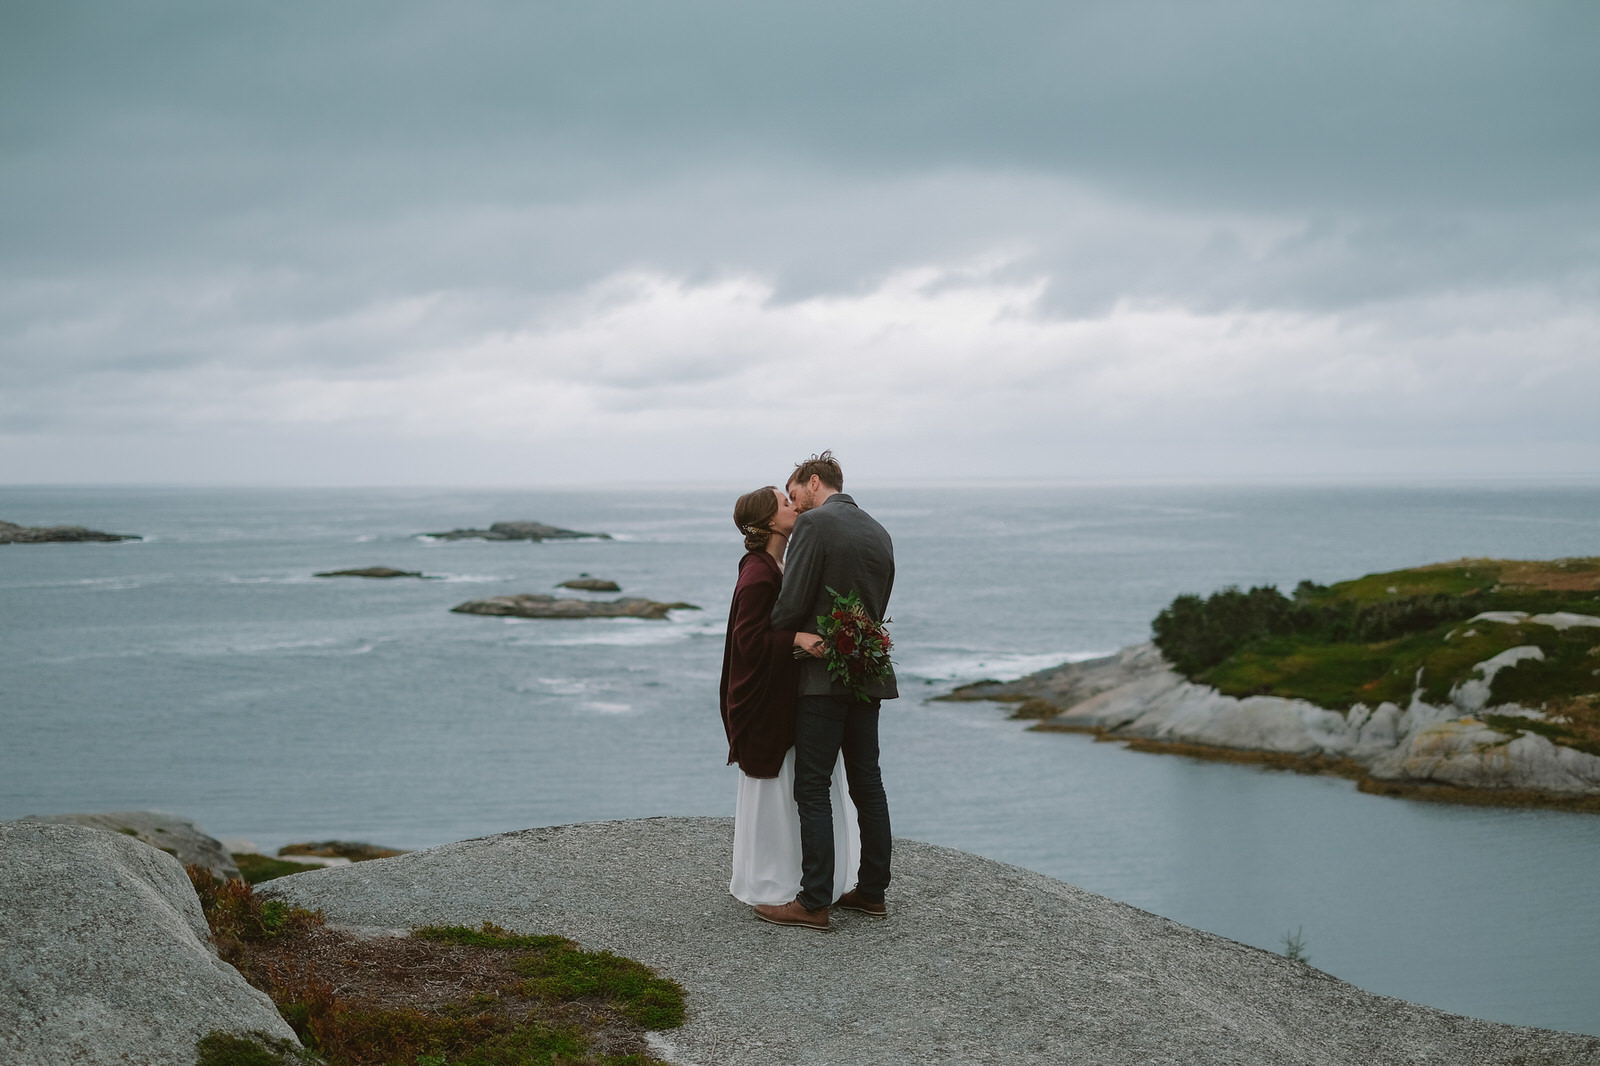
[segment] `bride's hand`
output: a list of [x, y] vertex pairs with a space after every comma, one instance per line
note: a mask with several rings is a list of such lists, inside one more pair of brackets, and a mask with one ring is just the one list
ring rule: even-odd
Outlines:
[[794, 646], [817, 658], [822, 658], [825, 654], [822, 638], [815, 633], [797, 632], [794, 638]]

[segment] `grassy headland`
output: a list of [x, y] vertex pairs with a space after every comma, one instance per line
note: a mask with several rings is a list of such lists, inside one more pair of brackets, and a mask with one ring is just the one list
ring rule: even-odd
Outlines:
[[[1513, 648], [1537, 648], [1539, 653], [1497, 671], [1492, 678], [1484, 722], [1509, 735], [1535, 731], [1560, 744], [1600, 756], [1600, 627], [1582, 621], [1600, 616], [1600, 556], [1542, 562], [1471, 559], [1371, 575], [1325, 587], [1303, 580], [1289, 597], [1270, 587], [1224, 589], [1208, 597], [1180, 595], [1153, 622], [1156, 645], [1177, 670], [1189, 679], [1234, 696], [1269, 695], [1302, 699], [1337, 711], [1389, 701], [1404, 707], [1418, 689], [1429, 703], [1445, 703], [1460, 685], [1482, 677], [1477, 665]], [[1492, 708], [1510, 704], [1545, 713], [1542, 719], [1493, 714]]]

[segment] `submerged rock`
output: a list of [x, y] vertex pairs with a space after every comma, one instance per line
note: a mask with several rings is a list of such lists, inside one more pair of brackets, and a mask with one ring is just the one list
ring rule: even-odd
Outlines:
[[370, 568], [339, 570], [314, 573], [315, 577], [323, 578], [346, 577], [371, 578], [426, 578], [422, 572], [404, 571], [387, 567], [368, 567]]
[[558, 619], [626, 617], [663, 620], [671, 610], [700, 610], [696, 605], [681, 602], [665, 603], [634, 597], [626, 597], [611, 601], [587, 601], [572, 599], [562, 599], [540, 594], [516, 594], [466, 602], [451, 608], [452, 612], [482, 615]]
[[356, 862], [392, 857], [409, 853], [403, 849], [388, 848], [364, 842], [332, 840], [328, 841], [287, 844], [277, 851], [279, 857], [303, 856], [325, 858], [341, 858]]
[[115, 542], [143, 539], [137, 535], [108, 533], [76, 526], [27, 527], [0, 520], [0, 544], [62, 542]]
[[421, 534], [425, 536], [442, 540], [478, 539], [492, 541], [539, 541], [557, 539], [579, 539], [584, 538], [611, 539], [610, 534], [575, 531], [532, 521], [495, 522], [487, 529], [457, 529], [446, 532]]
[[576, 590], [598, 592], [621, 592], [621, 587], [616, 582], [608, 579], [592, 578], [585, 575], [560, 583], [556, 587]]
[[26, 820], [0, 823], [0, 1010], [0, 1061], [9, 1066], [128, 1066], [164, 1066], [196, 1062], [196, 1042], [211, 1031], [260, 1032], [295, 1045], [299, 1043], [270, 1000], [217, 957], [197, 896], [178, 861], [124, 835], [81, 826]]
[[324, 912], [332, 923], [375, 929], [492, 923], [523, 933], [561, 932], [587, 947], [635, 958], [687, 988], [687, 1024], [650, 1037], [654, 1054], [669, 1061], [749, 1066], [802, 1063], [866, 1066], [933, 1063], [1274, 1066], [1369, 1066], [1458, 1063], [1563, 1066], [1600, 1062], [1600, 1038], [1486, 1022], [1372, 994], [1298, 962], [1188, 927], [1039, 874], [948, 848], [897, 838], [886, 921], [836, 909], [826, 934], [767, 926], [726, 892], [733, 826], [726, 818], [655, 818], [531, 829], [433, 848], [391, 860], [311, 872], [269, 884], [262, 894]]
[[206, 867], [218, 878], [239, 878], [239, 871], [227, 847], [221, 842], [207, 834], [194, 822], [167, 813], [146, 811], [121, 811], [117, 812], [64, 814], [26, 817], [23, 822], [78, 825], [130, 837], [174, 857], [182, 865], [198, 865]]

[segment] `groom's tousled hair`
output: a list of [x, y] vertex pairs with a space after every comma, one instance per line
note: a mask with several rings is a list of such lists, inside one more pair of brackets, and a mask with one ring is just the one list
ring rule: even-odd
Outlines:
[[815, 474], [822, 483], [836, 492], [843, 492], [843, 477], [842, 468], [829, 449], [818, 455], [814, 455], [799, 463], [789, 477], [787, 484], [805, 484]]

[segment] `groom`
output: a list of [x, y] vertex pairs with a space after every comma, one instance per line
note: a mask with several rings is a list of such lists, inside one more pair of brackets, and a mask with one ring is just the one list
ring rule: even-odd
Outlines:
[[812, 633], [818, 616], [833, 611], [833, 593], [857, 592], [870, 618], [885, 620], [894, 574], [893, 545], [885, 529], [843, 492], [842, 469], [829, 450], [800, 463], [788, 479], [786, 490], [799, 513], [788, 543], [782, 589], [770, 617], [773, 629], [797, 631], [796, 643], [814, 656], [800, 665], [795, 734], [795, 798], [799, 811], [802, 851], [802, 880], [798, 898], [783, 905], [756, 905], [757, 916], [777, 924], [827, 930], [835, 873], [835, 845], [829, 783], [842, 750], [849, 791], [857, 810], [861, 841], [859, 882], [837, 901], [838, 906], [881, 918], [887, 915], [884, 897], [890, 878], [891, 835], [887, 802], [879, 764], [878, 720], [881, 700], [898, 697], [893, 671], [867, 686], [868, 702], [855, 697], [848, 686], [829, 677], [820, 643]]

